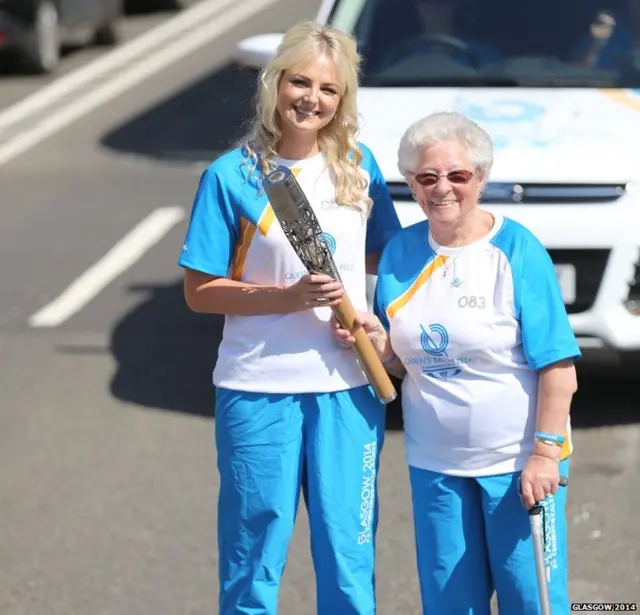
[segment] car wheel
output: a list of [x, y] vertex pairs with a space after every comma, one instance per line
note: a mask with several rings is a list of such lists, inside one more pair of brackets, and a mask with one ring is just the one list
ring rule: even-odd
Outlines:
[[94, 43], [98, 46], [114, 46], [120, 41], [119, 32], [117, 26], [114, 22], [101, 25], [101, 26], [96, 29], [94, 37]]
[[182, 10], [186, 8], [187, 4], [186, 0], [157, 0], [157, 5], [160, 10], [177, 11]]
[[125, 0], [125, 5], [127, 12], [132, 13], [142, 12], [146, 13], [150, 11], [180, 11], [187, 8], [188, 2], [187, 0]]
[[28, 43], [24, 58], [26, 67], [29, 72], [40, 74], [51, 73], [57, 68], [60, 60], [60, 50], [61, 46], [60, 39], [59, 14], [56, 4], [53, 0], [40, 0], [37, 5], [33, 28], [30, 34]]

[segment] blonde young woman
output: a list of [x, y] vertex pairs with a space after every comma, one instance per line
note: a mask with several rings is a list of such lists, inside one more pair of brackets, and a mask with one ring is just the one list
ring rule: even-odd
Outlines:
[[[210, 165], [201, 178], [179, 264], [185, 268], [185, 298], [192, 311], [227, 315], [214, 376], [216, 391], [215, 423], [220, 483], [218, 518], [220, 614], [276, 614], [280, 581], [302, 489], [309, 514], [312, 554], [316, 572], [318, 613], [374, 614], [374, 538], [377, 520], [376, 478], [385, 425], [385, 407], [377, 401], [351, 351], [340, 346], [327, 330], [332, 306], [347, 292], [358, 309], [366, 310], [365, 271], [375, 272], [380, 252], [400, 224], [382, 176], [371, 151], [357, 141], [356, 95], [359, 65], [355, 42], [343, 33], [304, 22], [287, 32], [274, 59], [260, 75], [255, 125], [245, 142]], [[308, 275], [285, 237], [261, 188], [261, 179], [278, 164], [291, 167], [329, 238], [344, 286], [323, 275]]]

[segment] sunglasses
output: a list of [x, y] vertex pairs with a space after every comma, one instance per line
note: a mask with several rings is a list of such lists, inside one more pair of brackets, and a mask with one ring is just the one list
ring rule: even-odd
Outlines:
[[474, 174], [472, 171], [464, 170], [454, 170], [443, 174], [438, 174], [434, 172], [426, 172], [415, 174], [415, 181], [422, 186], [432, 186], [436, 184], [442, 176], [443, 177], [453, 184], [467, 184], [473, 178]]

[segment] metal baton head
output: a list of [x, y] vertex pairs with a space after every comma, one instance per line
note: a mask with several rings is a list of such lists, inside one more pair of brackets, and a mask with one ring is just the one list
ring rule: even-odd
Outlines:
[[287, 177], [284, 171], [279, 168], [267, 175], [266, 180], [267, 181], [272, 184], [277, 184], [283, 181]]

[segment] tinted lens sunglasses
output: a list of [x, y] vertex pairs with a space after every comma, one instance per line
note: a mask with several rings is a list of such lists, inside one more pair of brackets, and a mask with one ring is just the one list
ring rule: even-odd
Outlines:
[[434, 172], [426, 172], [415, 174], [415, 181], [422, 186], [432, 186], [436, 184], [441, 177], [446, 178], [451, 184], [467, 184], [473, 178], [474, 174], [472, 171], [464, 170], [455, 170], [442, 174], [438, 174]]

